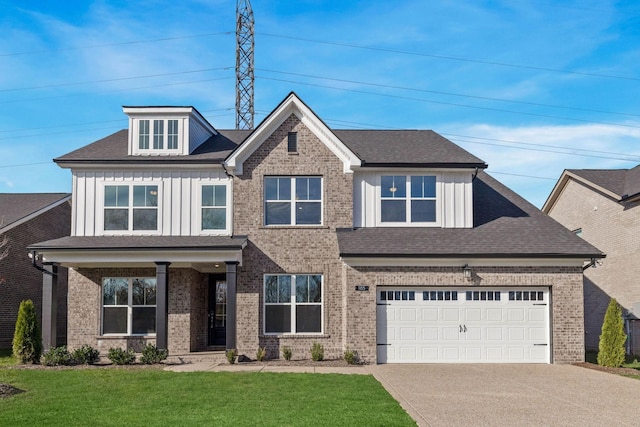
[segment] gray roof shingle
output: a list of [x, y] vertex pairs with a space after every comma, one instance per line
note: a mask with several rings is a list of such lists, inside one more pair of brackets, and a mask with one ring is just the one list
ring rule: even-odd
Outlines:
[[484, 172], [480, 172], [473, 183], [474, 203], [474, 228], [465, 228], [377, 228], [343, 229], [338, 231], [338, 239], [340, 255], [346, 257], [438, 257], [442, 258], [466, 256], [475, 257], [536, 258], [590, 258], [603, 256], [600, 251], [546, 215], [515, 193]]
[[56, 203], [72, 195], [68, 193], [0, 193], [0, 229], [7, 227], [17, 221]]
[[590, 182], [617, 195], [620, 200], [640, 194], [640, 165], [630, 169], [570, 169], [566, 172], [570, 172]]
[[52, 249], [63, 250], [99, 250], [103, 251], [116, 250], [135, 250], [139, 249], [150, 250], [234, 250], [243, 248], [247, 240], [245, 236], [236, 236], [232, 237], [226, 236], [70, 236], [37, 243], [28, 247], [32, 250], [48, 250]]

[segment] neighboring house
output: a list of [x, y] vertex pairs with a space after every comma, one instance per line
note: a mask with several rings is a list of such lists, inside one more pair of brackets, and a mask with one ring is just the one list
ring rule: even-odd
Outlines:
[[575, 170], [565, 170], [550, 195], [544, 206], [543, 211], [591, 244], [606, 252], [606, 258], [589, 269], [585, 271], [584, 284], [585, 326], [585, 341], [587, 350], [597, 350], [605, 312], [611, 298], [615, 298], [623, 308], [628, 336], [627, 351], [633, 354], [640, 354], [640, 278], [640, 166], [631, 169]]
[[[27, 247], [31, 244], [47, 239], [53, 239], [69, 235], [71, 224], [71, 195], [63, 193], [38, 193], [22, 194], [0, 193], [0, 241], [6, 236], [8, 253], [6, 258], [0, 260], [0, 348], [11, 348], [20, 301], [32, 299], [39, 314], [42, 310], [42, 273], [33, 267]], [[67, 311], [66, 296], [67, 269], [60, 269], [58, 278], [59, 286], [56, 304], [49, 304], [49, 308], [54, 308], [57, 318], [57, 345], [66, 344]]]
[[[309, 358], [312, 343], [323, 344], [326, 357], [341, 357], [345, 349], [355, 350], [364, 361], [375, 363], [439, 362], [574, 362], [583, 360], [582, 266], [601, 252], [573, 234], [482, 171], [486, 163], [432, 131], [332, 130], [292, 92], [252, 131], [214, 129], [193, 107], [124, 107], [130, 127], [54, 160], [59, 166], [71, 169], [73, 180], [73, 223], [71, 236], [31, 246], [44, 257], [46, 269], [69, 266], [69, 347], [91, 344], [103, 350], [117, 346], [138, 349], [148, 341], [177, 354], [227, 347], [251, 357], [259, 347], [266, 347], [270, 357], [278, 357], [283, 346], [291, 347], [296, 358]], [[51, 275], [42, 276], [48, 287]]]

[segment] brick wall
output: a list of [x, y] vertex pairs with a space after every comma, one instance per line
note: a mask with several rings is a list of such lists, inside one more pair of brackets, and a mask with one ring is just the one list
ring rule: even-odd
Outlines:
[[[340, 357], [343, 350], [343, 303], [342, 264], [338, 257], [338, 248], [335, 227], [352, 227], [352, 197], [353, 187], [352, 174], [344, 174], [342, 162], [293, 114], [244, 162], [244, 176], [234, 178], [234, 235], [249, 235], [249, 243], [243, 252], [243, 265], [238, 271], [238, 303], [237, 345], [240, 353], [254, 357], [258, 347], [267, 347], [269, 357], [279, 357], [282, 345], [293, 348], [294, 358], [310, 358], [310, 348], [313, 342], [318, 342], [325, 346], [325, 357]], [[322, 274], [324, 283], [323, 306], [324, 313], [323, 336], [264, 336], [262, 319], [263, 313], [263, 276], [272, 273], [301, 274], [305, 273]], [[316, 227], [264, 227], [263, 194], [263, 179], [264, 175], [311, 175], [323, 177], [323, 225]], [[287, 132], [298, 132], [298, 153], [292, 154], [287, 152]]]
[[[346, 347], [357, 351], [363, 360], [376, 363], [376, 291], [378, 286], [427, 287], [466, 287], [470, 286], [487, 287], [550, 287], [552, 298], [552, 363], [568, 363], [584, 361], [582, 288], [582, 268], [518, 267], [490, 267], [474, 268], [474, 281], [470, 282], [465, 279], [458, 268], [418, 267], [354, 267], [344, 266], [344, 274], [348, 285], [345, 290], [347, 305], [346, 338], [345, 343]], [[371, 287], [368, 292], [355, 291], [355, 285], [367, 285]]]
[[[0, 285], [0, 348], [11, 348], [19, 306], [22, 300], [31, 299], [34, 303], [39, 320], [41, 325], [42, 301], [42, 272], [33, 267], [26, 248], [32, 244], [69, 235], [71, 222], [71, 208], [69, 203], [64, 203], [8, 231], [6, 235], [9, 240], [9, 256], [0, 262], [0, 277], [6, 281]], [[57, 339], [58, 345], [66, 344], [67, 302], [67, 268], [58, 268]]]
[[[103, 355], [112, 347], [131, 348], [139, 352], [146, 343], [155, 344], [155, 336], [139, 337], [113, 336], [101, 336], [101, 285], [103, 277], [155, 277], [156, 273], [155, 268], [102, 268], [100, 269], [87, 269], [69, 270], [69, 299], [68, 345], [71, 350], [87, 344], [99, 349]], [[202, 303], [198, 302], [192, 308], [192, 302], [206, 299], [205, 286], [206, 276], [191, 269], [169, 268], [168, 346], [170, 354], [181, 354], [203, 349], [206, 344], [202, 342], [202, 337], [206, 335], [206, 321], [202, 321], [206, 314], [206, 309], [201, 307]]]
[[[640, 318], [640, 225], [640, 203], [623, 205], [574, 180], [570, 180], [550, 212], [549, 215], [571, 230], [582, 228], [582, 238], [608, 255], [597, 268], [590, 268], [585, 271], [584, 291], [585, 319], [585, 340], [587, 349], [597, 350], [604, 314], [611, 298], [615, 298], [632, 318]], [[631, 339], [632, 353], [640, 355], [640, 340]], [[640, 330], [632, 329], [631, 336], [640, 336]], [[631, 322], [632, 328], [640, 328], [640, 322]]]

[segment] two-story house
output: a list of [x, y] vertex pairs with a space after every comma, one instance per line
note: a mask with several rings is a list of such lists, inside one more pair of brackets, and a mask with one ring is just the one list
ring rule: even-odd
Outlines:
[[623, 307], [627, 336], [627, 353], [640, 355], [640, 267], [640, 182], [640, 165], [630, 169], [569, 169], [564, 171], [543, 207], [543, 211], [591, 244], [595, 245], [606, 253], [607, 258], [593, 268], [585, 271], [584, 281], [585, 329], [585, 343], [587, 350], [597, 350], [605, 313], [611, 298], [615, 298]]
[[[71, 169], [73, 180], [73, 219], [72, 236], [33, 245], [51, 270], [60, 265], [69, 267], [69, 347], [91, 344], [103, 350], [116, 346], [137, 348], [149, 341], [175, 355], [218, 347], [235, 348], [251, 358], [259, 347], [266, 347], [270, 357], [278, 357], [283, 346], [291, 347], [295, 358], [308, 358], [312, 343], [323, 344], [327, 357], [340, 357], [345, 349], [356, 350], [364, 361], [376, 363], [437, 362], [573, 362], [583, 360], [582, 266], [587, 261], [601, 256], [600, 251], [579, 238], [483, 172], [486, 163], [432, 131], [332, 130], [292, 92], [252, 131], [216, 130], [193, 107], [124, 107], [130, 127], [54, 160], [59, 166]], [[45, 288], [54, 279], [44, 274]]]

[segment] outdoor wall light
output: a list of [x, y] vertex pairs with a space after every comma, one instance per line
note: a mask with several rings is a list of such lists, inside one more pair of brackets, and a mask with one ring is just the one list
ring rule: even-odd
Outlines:
[[471, 279], [472, 277], [472, 269], [467, 265], [469, 264], [465, 264], [463, 267], [463, 273], [465, 278], [467, 279]]

